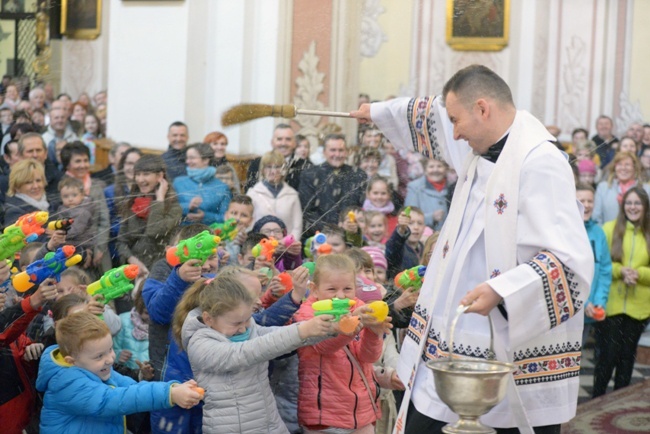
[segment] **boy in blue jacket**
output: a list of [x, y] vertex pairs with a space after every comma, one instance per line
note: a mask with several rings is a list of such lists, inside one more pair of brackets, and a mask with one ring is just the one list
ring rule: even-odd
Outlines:
[[[589, 336], [592, 326], [605, 319], [604, 309], [607, 303], [612, 279], [612, 264], [610, 252], [604, 231], [591, 217], [594, 209], [594, 190], [591, 185], [584, 183], [578, 183], [576, 187], [576, 193], [578, 201], [584, 206], [584, 213], [583, 217], [585, 226], [594, 255], [595, 266], [594, 275], [591, 287], [591, 291], [585, 307], [585, 324], [583, 332], [583, 347]], [[602, 316], [597, 315], [596, 307], [603, 309]], [[598, 349], [596, 346], [595, 351], [597, 357]]]
[[56, 339], [58, 344], [48, 348], [41, 358], [36, 386], [37, 390], [44, 392], [44, 397], [40, 427], [41, 433], [86, 433], [93, 434], [124, 433], [126, 425], [124, 415], [172, 407], [176, 405], [185, 408], [190, 408], [198, 404], [201, 398], [194, 379], [181, 384], [174, 382], [137, 382], [112, 370], [115, 358], [111, 333], [105, 323], [95, 316], [86, 312], [77, 312], [58, 322], [56, 326]]

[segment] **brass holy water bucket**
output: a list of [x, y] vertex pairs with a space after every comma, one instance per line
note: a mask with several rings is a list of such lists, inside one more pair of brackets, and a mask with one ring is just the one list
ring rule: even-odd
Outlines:
[[[429, 361], [426, 366], [433, 370], [436, 391], [441, 400], [455, 413], [461, 418], [456, 423], [447, 425], [441, 430], [448, 434], [495, 434], [495, 430], [481, 423], [478, 418], [487, 413], [505, 397], [509, 376], [516, 368], [514, 364], [492, 360], [465, 358], [453, 355], [453, 336], [456, 323], [461, 314], [469, 307], [465, 306], [458, 309], [457, 314], [452, 323], [449, 346], [449, 358]], [[494, 354], [493, 339], [494, 335], [492, 322], [488, 315], [490, 326], [490, 353]]]

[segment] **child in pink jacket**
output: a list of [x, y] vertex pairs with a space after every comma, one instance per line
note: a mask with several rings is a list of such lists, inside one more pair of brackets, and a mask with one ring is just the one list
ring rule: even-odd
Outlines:
[[354, 300], [353, 315], [360, 316], [361, 323], [349, 336], [342, 334], [314, 345], [298, 348], [300, 389], [298, 403], [298, 418], [306, 433], [330, 432], [334, 428], [339, 432], [365, 434], [374, 433], [374, 423], [381, 415], [378, 398], [379, 392], [374, 378], [373, 363], [381, 357], [384, 333], [391, 329], [390, 318], [379, 324], [369, 313], [370, 309], [355, 297], [356, 287], [356, 273], [354, 263], [344, 255], [334, 254], [318, 257], [316, 268], [310, 288], [311, 294], [295, 315], [297, 321], [308, 320], [314, 316], [313, 302], [336, 298]]

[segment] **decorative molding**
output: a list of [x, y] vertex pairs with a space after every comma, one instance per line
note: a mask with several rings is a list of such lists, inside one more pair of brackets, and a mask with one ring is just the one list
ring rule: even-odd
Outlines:
[[88, 92], [93, 88], [92, 84], [94, 76], [95, 64], [95, 57], [94, 41], [64, 40], [64, 60], [66, 64], [64, 77], [66, 77], [62, 83], [62, 89], [75, 97], [84, 92]]
[[[325, 73], [318, 72], [318, 64], [320, 60], [316, 53], [316, 41], [313, 39], [308, 48], [304, 53], [298, 65], [298, 69], [301, 71], [302, 75], [296, 78], [297, 91], [294, 97], [294, 103], [297, 108], [302, 108], [316, 110], [325, 110], [325, 105], [318, 98], [320, 94], [324, 92], [324, 81]], [[318, 126], [321, 121], [322, 117], [318, 116], [306, 116], [298, 116], [294, 119], [301, 127], [298, 133], [307, 136], [318, 136], [319, 132]]]
[[437, 94], [442, 94], [443, 87], [447, 80], [445, 68], [446, 60], [446, 53], [451, 53], [450, 49], [442, 38], [436, 38], [430, 47], [432, 56], [434, 57], [434, 61], [430, 65], [428, 73], [429, 79], [429, 86], [430, 86], [428, 94], [432, 95]]
[[635, 122], [644, 123], [644, 118], [639, 99], [634, 102], [630, 101], [629, 97], [625, 91], [622, 91], [619, 96], [620, 115], [615, 119], [615, 126], [619, 137], [624, 136], [629, 125]]
[[374, 57], [378, 52], [382, 44], [388, 40], [387, 36], [381, 28], [378, 22], [378, 17], [385, 12], [385, 8], [381, 6], [381, 0], [364, 0], [362, 12], [361, 29], [360, 54], [364, 57]]
[[544, 119], [546, 106], [547, 72], [548, 48], [548, 37], [546, 32], [540, 31], [538, 34], [536, 52], [534, 59], [533, 75], [532, 79], [534, 84], [531, 111], [533, 115], [540, 119]]
[[452, 71], [454, 72], [473, 64], [480, 64], [489, 68], [503, 76], [503, 71], [500, 71], [503, 58], [500, 53], [490, 52], [466, 51], [454, 51], [452, 61]]
[[575, 128], [586, 123], [584, 117], [587, 98], [587, 93], [588, 79], [586, 66], [588, 61], [586, 50], [587, 50], [587, 43], [581, 38], [577, 36], [573, 36], [569, 45], [565, 47], [566, 56], [561, 69], [561, 91], [559, 97], [559, 112], [557, 115], [558, 123], [561, 130], [565, 132], [571, 131]]

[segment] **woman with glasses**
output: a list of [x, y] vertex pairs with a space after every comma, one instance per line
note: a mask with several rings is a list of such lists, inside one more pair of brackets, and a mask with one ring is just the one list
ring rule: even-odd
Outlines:
[[612, 282], [606, 307], [606, 319], [596, 325], [596, 336], [599, 353], [596, 360], [593, 395], [595, 397], [605, 394], [609, 382], [614, 372], [614, 390], [629, 386], [634, 365], [636, 349], [641, 335], [650, 317], [650, 221], [649, 212], [650, 204], [648, 195], [643, 188], [637, 185], [629, 188], [623, 196], [617, 220], [607, 222], [603, 227], [612, 257]]
[[[297, 241], [301, 238], [303, 222], [301, 203], [298, 192], [285, 182], [283, 169], [285, 161], [283, 156], [275, 150], [262, 155], [260, 166], [260, 181], [247, 191], [247, 195], [251, 198], [254, 206], [253, 221], [256, 222], [266, 215], [276, 216], [286, 224], [286, 233], [294, 236]], [[277, 235], [272, 235], [277, 239]]]

